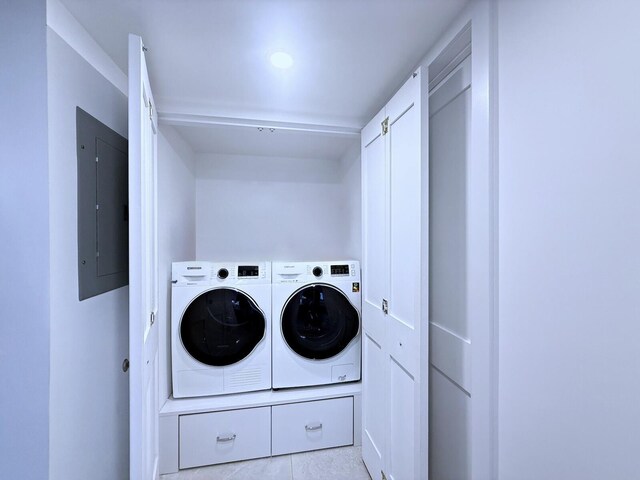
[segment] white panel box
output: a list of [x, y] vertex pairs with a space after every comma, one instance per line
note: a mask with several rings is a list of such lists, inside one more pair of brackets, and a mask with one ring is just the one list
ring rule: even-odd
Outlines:
[[270, 456], [271, 407], [266, 407], [255, 408], [180, 416], [180, 430], [179, 434], [180, 442], [180, 469]]
[[353, 396], [341, 398], [282, 405], [272, 407], [272, 454], [277, 455], [349, 445], [353, 444]]

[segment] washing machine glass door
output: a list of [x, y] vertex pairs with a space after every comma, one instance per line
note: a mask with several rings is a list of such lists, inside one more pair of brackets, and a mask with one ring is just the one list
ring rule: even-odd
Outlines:
[[195, 359], [204, 364], [212, 366], [224, 366], [233, 364], [249, 356], [265, 336], [266, 332], [266, 322], [264, 314], [259, 308], [253, 299], [246, 294], [237, 290], [228, 288], [218, 288], [204, 292], [194, 299], [186, 309], [182, 317], [180, 327], [180, 334], [183, 345], [187, 352]]
[[333, 286], [325, 284], [314, 284], [302, 288], [294, 293], [287, 301], [283, 309], [281, 320], [281, 326], [284, 339], [291, 349], [298, 354], [309, 359], [324, 359], [332, 357], [343, 351], [358, 333], [360, 324], [359, 313], [343, 292]]

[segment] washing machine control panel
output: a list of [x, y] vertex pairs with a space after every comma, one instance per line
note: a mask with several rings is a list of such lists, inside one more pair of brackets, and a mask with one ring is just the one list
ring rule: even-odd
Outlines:
[[172, 285], [177, 286], [204, 285], [209, 285], [258, 284], [270, 283], [271, 275], [270, 262], [224, 262], [189, 261], [187, 262], [176, 262], [172, 263]]
[[321, 281], [325, 282], [340, 281], [354, 281], [359, 282], [360, 273], [359, 262], [351, 260], [340, 261], [296, 262], [273, 262], [273, 284], [295, 284]]

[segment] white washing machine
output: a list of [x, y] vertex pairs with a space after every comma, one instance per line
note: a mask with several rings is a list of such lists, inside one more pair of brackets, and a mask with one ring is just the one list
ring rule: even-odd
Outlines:
[[271, 275], [269, 262], [221, 263], [192, 261], [172, 263], [172, 300], [171, 313], [172, 373], [173, 394], [175, 398], [213, 395], [271, 389]]
[[274, 262], [272, 266], [272, 290], [274, 326], [272, 339], [273, 357], [273, 388], [281, 388], [320, 385], [361, 380], [361, 310], [360, 267], [358, 261], [337, 261], [333, 262], [314, 262], [292, 263]]

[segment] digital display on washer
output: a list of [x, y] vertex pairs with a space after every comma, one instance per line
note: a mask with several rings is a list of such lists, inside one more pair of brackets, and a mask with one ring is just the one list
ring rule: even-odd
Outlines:
[[349, 275], [349, 266], [347, 265], [331, 265], [331, 275]]
[[239, 266], [238, 267], [238, 278], [255, 277], [259, 277], [259, 266], [247, 266], [241, 265]]

